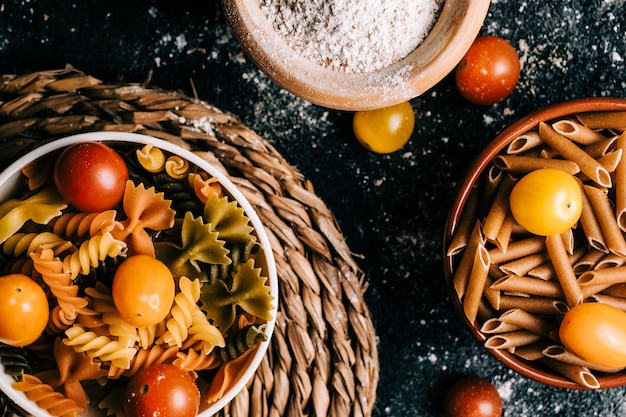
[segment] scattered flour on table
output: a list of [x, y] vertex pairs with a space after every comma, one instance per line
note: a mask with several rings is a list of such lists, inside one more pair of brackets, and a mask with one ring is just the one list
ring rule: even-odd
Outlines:
[[260, 7], [277, 32], [283, 35], [289, 46], [301, 55], [331, 69], [349, 72], [371, 72], [401, 60], [417, 47], [425, 39], [435, 22], [441, 9], [444, 0], [387, 0], [383, 1], [345, 0], [259, 0]]

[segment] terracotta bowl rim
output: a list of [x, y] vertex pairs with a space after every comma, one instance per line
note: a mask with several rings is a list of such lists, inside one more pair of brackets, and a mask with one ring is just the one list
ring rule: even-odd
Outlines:
[[[447, 254], [448, 245], [461, 213], [469, 195], [470, 189], [487, 167], [491, 160], [515, 138], [535, 126], [541, 121], [546, 121], [580, 112], [601, 111], [626, 111], [626, 99], [609, 97], [590, 97], [570, 100], [551, 105], [531, 113], [519, 119], [500, 133], [486, 147], [473, 162], [462, 181], [458, 184], [445, 225], [443, 240], [443, 259], [444, 279], [456, 312], [475, 339], [483, 345], [487, 337], [473, 324], [465, 317], [461, 304], [452, 285], [453, 265], [453, 258]], [[539, 367], [533, 366], [531, 362], [525, 361], [506, 351], [495, 349], [485, 349], [493, 356], [504, 365], [522, 375], [547, 385], [566, 389], [585, 390], [590, 389]], [[596, 374], [601, 389], [611, 388], [626, 385], [626, 371], [614, 374]]]

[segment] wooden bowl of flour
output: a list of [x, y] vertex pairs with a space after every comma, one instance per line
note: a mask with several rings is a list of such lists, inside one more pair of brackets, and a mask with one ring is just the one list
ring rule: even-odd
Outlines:
[[[285, 0], [222, 0], [224, 11], [235, 36], [250, 59], [277, 84], [297, 96], [314, 104], [334, 109], [354, 111], [387, 107], [419, 96], [435, 85], [455, 68], [479, 33], [490, 4], [490, 0], [452, 0], [440, 1], [435, 15], [429, 10], [406, 9], [401, 14], [407, 23], [397, 21], [392, 25], [384, 21], [370, 22], [374, 13], [344, 10], [346, 16], [324, 14], [323, 7], [315, 6], [315, 0], [305, 0], [289, 7], [311, 8], [307, 10], [277, 13], [277, 6], [292, 3]], [[333, 32], [323, 32], [312, 24], [316, 19], [342, 26]], [[406, 37], [406, 31], [420, 25], [424, 36], [412, 32], [410, 41]], [[344, 32], [346, 26], [354, 26], [354, 32]], [[409, 2], [403, 0], [398, 5], [405, 8]], [[415, 7], [428, 2], [416, 0]], [[354, 0], [354, 5], [370, 3]], [[350, 18], [358, 24], [350, 25]], [[373, 36], [368, 30], [377, 31]], [[413, 49], [411, 42], [418, 44]]]

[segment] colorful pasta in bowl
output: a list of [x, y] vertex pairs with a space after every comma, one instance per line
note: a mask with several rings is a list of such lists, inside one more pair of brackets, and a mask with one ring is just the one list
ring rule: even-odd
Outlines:
[[[158, 391], [160, 406], [181, 393], [178, 381], [184, 376], [190, 383], [186, 412], [206, 416], [213, 415], [230, 402], [252, 377], [264, 357], [274, 328], [278, 294], [276, 268], [268, 237], [259, 218], [244, 195], [221, 169], [194, 153], [172, 143], [145, 135], [111, 132], [79, 134], [49, 142], [24, 155], [0, 173], [0, 313], [0, 388], [17, 406], [33, 416], [132, 416], [136, 407], [150, 407]], [[185, 411], [170, 404], [170, 415], [186, 416]]]
[[443, 242], [445, 279], [455, 308], [473, 335], [490, 353], [507, 366], [525, 376], [548, 385], [572, 389], [604, 389], [626, 384], [626, 362], [621, 355], [626, 354], [626, 321], [622, 317], [626, 308], [626, 225], [626, 100], [614, 98], [587, 98], [560, 103], [535, 112], [519, 120], [500, 133], [475, 161], [459, 186], [447, 219]]

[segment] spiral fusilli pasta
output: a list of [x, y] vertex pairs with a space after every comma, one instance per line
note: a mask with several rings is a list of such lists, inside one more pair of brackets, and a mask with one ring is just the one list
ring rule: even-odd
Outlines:
[[179, 287], [180, 291], [176, 295], [174, 299], [174, 305], [171, 310], [171, 318], [166, 322], [167, 331], [162, 335], [162, 340], [170, 346], [176, 345], [180, 348], [188, 335], [188, 328], [192, 325], [193, 317], [193, 313], [197, 308], [196, 304], [200, 295], [200, 281], [197, 279], [193, 281], [184, 276], [179, 279]]
[[79, 412], [87, 411], [77, 405], [76, 402], [55, 391], [50, 385], [42, 383], [38, 377], [28, 374], [24, 374], [22, 380], [13, 384], [13, 388], [24, 393], [30, 400], [36, 402], [38, 406], [47, 411], [53, 416], [64, 417], [77, 417]]
[[119, 342], [120, 346], [126, 348], [134, 346], [139, 339], [136, 327], [131, 325], [122, 319], [113, 301], [110, 291], [102, 283], [98, 282], [95, 288], [89, 288], [85, 289], [85, 293], [92, 299], [92, 306], [93, 310], [101, 315], [102, 322], [107, 325], [111, 335], [116, 337]]
[[71, 236], [76, 236], [81, 237], [86, 235], [91, 236], [104, 233], [123, 228], [122, 224], [116, 219], [117, 212], [114, 210], [108, 210], [106, 211], [93, 213], [79, 212], [67, 212], [56, 218], [50, 223], [53, 228], [53, 232], [58, 235]]
[[63, 330], [70, 326], [75, 322], [79, 309], [87, 306], [88, 302], [84, 297], [78, 296], [79, 288], [71, 282], [71, 277], [69, 273], [63, 272], [63, 264], [61, 260], [55, 256], [52, 249], [40, 249], [33, 253], [32, 252], [31, 256], [35, 270], [40, 274], [43, 280], [49, 287], [51, 292], [56, 298], [59, 307], [52, 310], [51, 323], [59, 330]]
[[85, 275], [89, 273], [91, 269], [97, 267], [101, 261], [108, 257], [115, 257], [121, 254], [126, 248], [126, 244], [122, 241], [113, 238], [111, 233], [107, 232], [102, 235], [97, 235], [82, 243], [77, 250], [63, 259], [63, 271], [71, 274], [73, 280], [81, 274]]
[[8, 238], [3, 245], [3, 253], [17, 257], [24, 255], [28, 256], [30, 253], [34, 252], [40, 247], [53, 249], [56, 255], [72, 248], [73, 244], [69, 241], [54, 233], [50, 232], [44, 232], [40, 233], [17, 233]]
[[137, 351], [134, 347], [123, 347], [118, 340], [112, 340], [108, 337], [103, 335], [99, 336], [92, 331], [88, 331], [79, 325], [74, 325], [65, 332], [67, 338], [63, 339], [63, 343], [74, 348], [78, 352], [86, 352], [91, 358], [98, 358], [104, 361], [110, 361], [115, 367], [123, 369], [129, 369], [131, 361]]
[[142, 167], [147, 171], [153, 173], [159, 172], [164, 169], [165, 161], [165, 156], [162, 151], [158, 148], [151, 144], [146, 144], [143, 148], [136, 150], [136, 156], [137, 160]]

